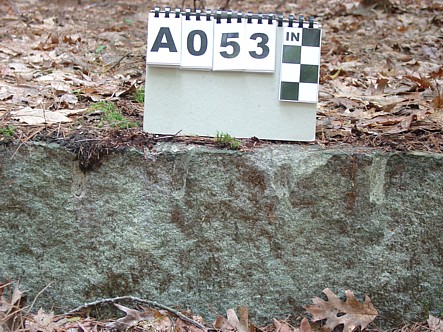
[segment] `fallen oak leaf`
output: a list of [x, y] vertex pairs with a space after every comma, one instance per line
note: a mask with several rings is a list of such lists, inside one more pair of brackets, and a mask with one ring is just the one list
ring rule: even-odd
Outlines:
[[299, 332], [312, 332], [312, 329], [310, 324], [307, 318], [303, 318], [301, 322], [300, 329], [299, 327]]
[[142, 327], [144, 331], [153, 332], [172, 332], [173, 330], [173, 325], [170, 317], [162, 310], [159, 311], [155, 309], [151, 308], [150, 310], [151, 310], [154, 316], [154, 320], [144, 321], [138, 325]]
[[337, 105], [342, 106], [349, 110], [352, 109], [354, 109], [360, 106], [360, 104], [356, 101], [351, 99], [351, 98], [340, 97], [336, 97], [331, 100]]
[[387, 85], [388, 85], [389, 80], [384, 78], [378, 78], [376, 84], [377, 84], [376, 91], [377, 94], [383, 94]]
[[[240, 316], [239, 319], [238, 331], [241, 332], [248, 332], [249, 325], [248, 314], [248, 308], [244, 306], [241, 306], [237, 308]], [[232, 310], [234, 313], [234, 314], [236, 313]]]
[[440, 69], [434, 71], [429, 74], [430, 77], [435, 79], [438, 78], [443, 77], [443, 67], [438, 68]]
[[434, 90], [432, 83], [427, 79], [423, 77], [420, 74], [420, 77], [418, 77], [410, 75], [406, 75], [403, 77], [417, 84], [420, 89], [424, 89], [424, 90], [429, 88], [432, 90]]
[[41, 307], [38, 311], [37, 315], [34, 315], [30, 324], [29, 325], [29, 331], [32, 332], [53, 332], [57, 330], [57, 325], [54, 321], [55, 316], [53, 312], [46, 313]]
[[440, 94], [440, 90], [437, 95], [433, 100], [434, 106], [437, 109], [442, 109], [443, 107], [443, 92], [441, 93]]
[[274, 317], [273, 321], [276, 328], [275, 332], [312, 332], [312, 329], [310, 324], [306, 317], [302, 319], [302, 320], [299, 328], [293, 328], [286, 322], [285, 321], [281, 322], [277, 320]]
[[19, 288], [19, 284], [15, 285], [13, 290], [9, 287], [9, 296], [5, 296], [4, 292], [4, 288], [11, 285], [9, 284], [0, 284], [0, 330], [4, 324], [9, 332], [20, 328], [24, 321], [23, 319], [22, 310], [26, 303], [26, 297], [23, 292]]
[[227, 309], [227, 319], [221, 316], [217, 316], [216, 320], [213, 324], [214, 328], [215, 328], [224, 332], [229, 332], [233, 331], [238, 332], [249, 332], [248, 312], [248, 308], [243, 306], [238, 307], [238, 311], [240, 315], [240, 320], [234, 309]]
[[359, 325], [363, 331], [375, 318], [378, 314], [369, 297], [365, 295], [365, 299], [364, 303], [359, 302], [352, 291], [348, 290], [345, 291], [347, 299], [346, 302], [342, 302], [328, 287], [322, 291], [327, 297], [329, 301], [325, 301], [318, 297], [314, 298], [313, 299], [314, 304], [303, 307], [313, 316], [313, 321], [323, 320], [326, 319], [325, 328], [331, 331], [337, 326], [343, 324], [343, 332], [351, 332]]
[[435, 332], [443, 332], [443, 320], [440, 319], [430, 314], [428, 319], [427, 320], [427, 321], [430, 331]]
[[126, 316], [118, 319], [114, 322], [110, 322], [105, 326], [112, 329], [114, 328], [120, 331], [124, 331], [134, 326], [143, 321], [154, 320], [155, 318], [154, 314], [151, 309], [148, 308], [141, 311], [133, 309], [114, 303], [115, 306], [120, 310], [126, 313]]
[[13, 95], [12, 91], [5, 86], [1, 86], [0, 89], [0, 100], [5, 100], [11, 98]]
[[75, 95], [70, 93], [67, 93], [60, 96], [59, 101], [62, 104], [72, 104], [74, 105], [78, 103], [78, 99]]
[[180, 318], [177, 318], [174, 325], [175, 329], [176, 332], [200, 332], [203, 331], [199, 328], [185, 321]]
[[80, 113], [87, 109], [77, 109], [73, 110], [67, 109], [63, 109], [55, 111], [50, 111], [42, 109], [34, 109], [28, 106], [16, 111], [11, 111], [12, 118], [20, 121], [30, 125], [42, 124], [47, 123], [57, 123], [72, 122], [72, 119], [68, 118], [69, 115]]
[[284, 322], [281, 322], [274, 318], [273, 321], [274, 325], [276, 329], [275, 332], [293, 332], [293, 330], [289, 325], [289, 324], [283, 321]]

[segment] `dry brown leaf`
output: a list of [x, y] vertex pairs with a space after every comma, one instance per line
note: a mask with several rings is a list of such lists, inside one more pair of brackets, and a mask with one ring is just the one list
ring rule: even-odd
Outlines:
[[170, 317], [163, 311], [159, 311], [154, 309], [150, 309], [154, 315], [154, 321], [152, 325], [151, 332], [168, 332], [172, 331], [172, 325]]
[[233, 331], [240, 332], [249, 332], [248, 309], [247, 307], [239, 306], [238, 310], [240, 317], [240, 319], [237, 315], [234, 309], [227, 309], [227, 319], [221, 316], [217, 317], [213, 325], [215, 328], [220, 330], [223, 332], [229, 332]]
[[236, 330], [236, 329], [235, 325], [230, 322], [225, 318], [222, 316], [217, 316], [217, 317], [214, 323], [213, 324], [214, 328], [223, 332], [235, 332]]
[[365, 300], [364, 303], [359, 302], [352, 291], [348, 290], [345, 291], [347, 299], [346, 302], [342, 302], [328, 287], [322, 291], [327, 297], [329, 301], [325, 301], [318, 297], [312, 299], [315, 304], [304, 307], [313, 317], [314, 321], [322, 320], [326, 319], [325, 328], [331, 331], [337, 326], [343, 324], [343, 332], [352, 332], [356, 327], [360, 326], [362, 330], [366, 328], [368, 324], [374, 320], [378, 314], [369, 297], [365, 296]]
[[309, 322], [307, 318], [303, 318], [301, 322], [300, 329], [299, 327], [299, 332], [312, 332], [312, 329]]
[[433, 332], [443, 332], [443, 320], [440, 319], [430, 314], [428, 319], [427, 320], [428, 326], [429, 324], [429, 329]]
[[377, 82], [376, 93], [381, 94], [383, 94], [387, 85], [388, 85], [389, 80], [384, 78], [380, 78], [376, 80], [378, 81]]
[[38, 311], [37, 315], [32, 316], [32, 322], [31, 320], [29, 327], [30, 332], [52, 332], [56, 331], [57, 327], [57, 325], [54, 321], [54, 314], [53, 312], [45, 313], [45, 312], [41, 307]]
[[248, 318], [248, 308], [244, 306], [241, 306], [237, 308], [240, 316], [239, 319], [240, 324], [238, 328], [242, 328], [238, 330], [241, 332], [248, 332], [249, 321]]
[[276, 329], [276, 332], [293, 332], [293, 330], [286, 321], [281, 322], [274, 318], [273, 321], [274, 325]]
[[1, 320], [6, 316], [8, 311], [10, 310], [11, 304], [5, 299], [3, 291], [3, 285], [0, 285], [0, 320]]
[[347, 109], [353, 109], [357, 108], [360, 104], [356, 101], [349, 98], [339, 97], [335, 98], [333, 98], [332, 101], [336, 104], [344, 107]]
[[302, 319], [302, 320], [299, 328], [293, 328], [286, 322], [285, 321], [281, 322], [277, 320], [274, 318], [273, 320], [275, 328], [276, 328], [275, 332], [312, 332], [312, 329], [310, 324], [306, 317]]
[[1, 317], [1, 313], [4, 313], [6, 317], [8, 315], [18, 306], [23, 294], [24, 293], [19, 290], [18, 286], [15, 286], [13, 291], [12, 294], [9, 299], [4, 296], [4, 291], [2, 285], [2, 291], [0, 294], [0, 319]]
[[119, 331], [124, 331], [138, 324], [143, 321], [154, 321], [155, 317], [153, 312], [151, 308], [146, 308], [142, 311], [137, 310], [133, 309], [114, 303], [115, 306], [120, 310], [126, 313], [126, 316], [118, 319], [114, 322], [109, 323], [105, 326], [112, 329], [116, 329]]
[[26, 299], [23, 295], [23, 292], [19, 290], [19, 284], [15, 285], [13, 291], [11, 286], [9, 290], [13, 292], [8, 297], [4, 295], [4, 289], [6, 286], [10, 286], [10, 284], [5, 284], [7, 285], [0, 284], [0, 330], [4, 326], [10, 331], [20, 328], [23, 323], [23, 317], [21, 309], [23, 308], [26, 303]]
[[9, 87], [4, 86], [0, 86], [0, 100], [5, 100], [13, 96], [13, 93], [7, 88]]
[[199, 328], [182, 320], [183, 319], [178, 318], [175, 322], [174, 326], [176, 332], [201, 332], [203, 331]]
[[13, 119], [16, 119], [27, 124], [34, 125], [48, 123], [59, 123], [72, 122], [72, 119], [68, 118], [67, 116], [85, 111], [87, 109], [77, 109], [75, 110], [65, 109], [54, 111], [49, 111], [41, 109], [33, 109], [30, 107], [25, 107], [16, 111], [12, 111], [11, 114]]
[[433, 99], [434, 107], [437, 109], [443, 109], [443, 90], [440, 95], [440, 93]]
[[78, 103], [78, 99], [74, 94], [66, 93], [68, 94], [64, 94], [59, 98], [59, 102], [63, 104], [70, 104], [74, 105]]
[[418, 88], [425, 89], [432, 88], [432, 83], [427, 79], [423, 77], [418, 77], [410, 75], [406, 75], [403, 77], [415, 83], [420, 87]]
[[434, 78], [439, 78], [443, 77], [443, 67], [440, 67], [440, 68], [430, 73], [430, 77], [436, 79]]

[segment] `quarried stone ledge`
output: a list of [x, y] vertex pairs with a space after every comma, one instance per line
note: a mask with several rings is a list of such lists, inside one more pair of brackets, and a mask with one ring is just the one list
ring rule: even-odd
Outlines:
[[255, 321], [261, 322], [299, 312], [327, 287], [340, 294], [347, 288], [360, 295], [368, 294], [386, 324], [396, 324], [411, 319], [423, 319], [428, 312], [440, 313], [443, 309], [443, 159], [441, 154], [415, 153], [391, 153], [353, 148], [328, 150], [304, 146], [271, 145], [248, 152], [235, 152], [187, 145], [169, 144], [156, 146], [156, 151], [139, 152], [134, 150], [109, 155], [92, 171], [82, 172], [74, 154], [56, 145], [29, 144], [21, 146], [0, 146], [0, 280], [19, 280], [32, 297], [47, 285], [52, 284], [38, 299], [38, 305], [65, 311], [85, 302], [104, 297], [132, 295], [192, 310], [210, 320], [217, 313], [238, 305], [248, 305]]

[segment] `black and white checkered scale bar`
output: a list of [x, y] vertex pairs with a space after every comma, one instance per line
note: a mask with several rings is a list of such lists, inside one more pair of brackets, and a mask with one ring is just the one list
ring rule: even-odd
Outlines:
[[305, 102], [313, 103], [317, 102], [318, 96], [320, 61], [321, 39], [321, 29], [315, 25], [313, 18], [306, 24], [302, 16], [299, 17], [298, 22], [294, 22], [294, 17], [290, 16], [286, 26], [283, 27], [283, 37], [282, 54], [280, 70], [280, 100], [284, 101]]

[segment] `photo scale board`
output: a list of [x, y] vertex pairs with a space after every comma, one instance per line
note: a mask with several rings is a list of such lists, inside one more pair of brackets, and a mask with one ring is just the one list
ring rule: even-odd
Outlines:
[[[275, 35], [271, 32], [270, 41], [273, 36], [276, 45], [273, 49], [275, 60], [272, 73], [266, 66], [255, 68], [253, 72], [246, 71], [215, 71], [185, 70], [178, 68], [159, 67], [158, 64], [150, 65], [148, 45], [148, 62], [146, 80], [144, 130], [151, 133], [164, 134], [171, 134], [213, 136], [220, 130], [236, 137], [257, 137], [263, 139], [310, 141], [315, 139], [316, 103], [299, 103], [280, 101], [280, 73], [284, 27], [274, 25]], [[256, 38], [255, 43], [239, 42], [240, 50], [246, 57], [250, 51], [261, 55], [263, 38]], [[244, 30], [244, 34], [265, 33], [254, 20], [253, 25], [257, 25], [257, 31], [251, 26]], [[148, 41], [157, 37], [148, 31]], [[234, 47], [228, 47], [223, 50], [231, 54]], [[181, 34], [182, 53], [186, 44]], [[235, 31], [224, 30], [220, 33], [235, 33]], [[221, 36], [219, 46], [222, 46]], [[182, 24], [186, 24], [182, 17]], [[218, 53], [223, 51], [219, 48]], [[221, 24], [230, 25], [225, 22]], [[249, 48], [255, 46], [253, 50]]]

